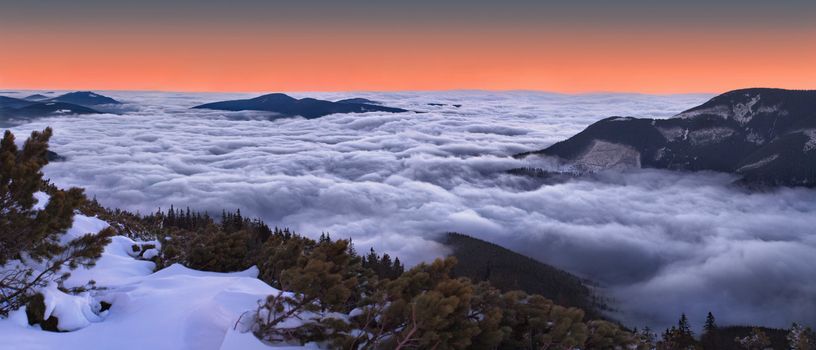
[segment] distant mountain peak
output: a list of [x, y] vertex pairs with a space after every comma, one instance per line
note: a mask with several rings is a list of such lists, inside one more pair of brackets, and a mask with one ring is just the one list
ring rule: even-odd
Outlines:
[[113, 104], [120, 104], [122, 103], [112, 98], [89, 91], [77, 91], [68, 93], [49, 99], [49, 101], [70, 103], [85, 106], [91, 106]]
[[204, 104], [192, 107], [198, 109], [208, 109], [230, 111], [241, 111], [245, 110], [268, 111], [286, 117], [301, 116], [308, 119], [318, 118], [327, 115], [339, 113], [349, 113], [380, 112], [398, 113], [408, 111], [403, 109], [363, 103], [325, 101], [309, 97], [298, 99], [282, 93], [272, 93], [249, 99], [224, 101]]
[[678, 114], [674, 118], [716, 117], [735, 121], [741, 126], [748, 125], [757, 116], [764, 114], [773, 114], [800, 113], [804, 110], [812, 110], [816, 107], [815, 92], [804, 90], [789, 90], [770, 88], [750, 88], [731, 91], [714, 97], [702, 105], [687, 110]]
[[345, 103], [360, 104], [379, 105], [383, 104], [381, 102], [368, 99], [364, 98], [347, 98], [349, 99], [344, 99], [336, 101], [334, 102], [339, 103]]
[[30, 95], [23, 98], [26, 100], [36, 101], [41, 100], [48, 99], [48, 96], [47, 96], [40, 94], [32, 94], [34, 95]]
[[290, 102], [297, 101], [297, 99], [286, 94], [282, 93], [272, 93], [264, 95], [251, 99], [257, 101], [261, 103], [273, 103]]
[[620, 167], [641, 167], [683, 170], [711, 170], [742, 175], [742, 182], [754, 184], [816, 186], [816, 90], [791, 90], [764, 88], [752, 88], [731, 91], [717, 96], [699, 106], [687, 110], [669, 119], [623, 118], [619, 117], [607, 118], [593, 124], [575, 136], [539, 151], [528, 153], [555, 156], [567, 162], [568, 170], [576, 172], [590, 172]]
[[52, 115], [77, 114], [91, 114], [100, 112], [90, 108], [76, 104], [46, 100], [39, 100], [37, 101], [0, 96], [0, 123], [12, 123], [16, 120], [25, 120], [33, 118]]

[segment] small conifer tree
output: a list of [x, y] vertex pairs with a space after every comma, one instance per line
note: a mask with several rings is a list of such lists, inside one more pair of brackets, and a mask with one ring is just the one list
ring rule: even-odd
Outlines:
[[[16, 145], [14, 136], [8, 129], [0, 142], [0, 264], [5, 266], [0, 272], [0, 316], [24, 305], [37, 289], [53, 281], [60, 283], [69, 276], [68, 271], [81, 266], [92, 266], [101, 255], [104, 246], [108, 244], [113, 231], [109, 228], [98, 233], [93, 232], [66, 242], [61, 241], [62, 234], [72, 225], [74, 213], [85, 199], [82, 189], [73, 188], [66, 191], [56, 189], [50, 191], [47, 204], [38, 203], [35, 193], [46, 188], [41, 170], [47, 164], [48, 142], [52, 134], [51, 128], [47, 128], [41, 132], [33, 132], [20, 151]], [[34, 265], [39, 265], [35, 270]]]

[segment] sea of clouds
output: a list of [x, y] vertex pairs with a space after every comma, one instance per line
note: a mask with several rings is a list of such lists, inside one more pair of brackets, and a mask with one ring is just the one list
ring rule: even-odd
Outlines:
[[[52, 149], [68, 160], [48, 165], [44, 173], [60, 186], [81, 186], [107, 206], [149, 212], [172, 205], [218, 212], [239, 207], [245, 215], [261, 217], [271, 225], [286, 226], [312, 237], [328, 231], [335, 237], [351, 237], [360, 251], [372, 246], [412, 264], [446, 254], [446, 249], [435, 240], [444, 232], [456, 231], [494, 242], [597, 282], [619, 311], [613, 315], [631, 326], [668, 327], [684, 311], [699, 328], [708, 310], [715, 314], [720, 324], [747, 323], [784, 327], [794, 320], [816, 325], [816, 190], [784, 189], [753, 194], [732, 186], [733, 176], [711, 173], [680, 173], [652, 170], [610, 173], [554, 184], [504, 174], [505, 170], [530, 165], [529, 160], [512, 159], [514, 153], [540, 149], [575, 134], [596, 120], [615, 115], [665, 118], [706, 101], [710, 95], [679, 95], [657, 96], [629, 94], [560, 95], [536, 92], [457, 92], [351, 93], [292, 94], [329, 99], [364, 97], [422, 113], [336, 114], [313, 120], [294, 118], [271, 120], [264, 113], [191, 110], [192, 105], [226, 99], [250, 97], [258, 94], [200, 94], [140, 92], [105, 92], [126, 103], [112, 114], [47, 118], [11, 128], [21, 139], [32, 130], [53, 126]], [[459, 108], [428, 103], [463, 104]]]

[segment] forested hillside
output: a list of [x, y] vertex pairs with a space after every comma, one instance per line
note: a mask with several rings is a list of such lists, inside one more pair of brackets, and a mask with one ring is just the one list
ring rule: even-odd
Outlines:
[[564, 271], [501, 247], [501, 246], [458, 233], [448, 233], [445, 237], [444, 243], [453, 250], [452, 256], [456, 258], [459, 263], [455, 266], [452, 272], [455, 276], [465, 277], [475, 281], [486, 281], [495, 287], [503, 291], [522, 290], [528, 293], [540, 294], [562, 305], [578, 307], [593, 315], [599, 315], [598, 311], [602, 306], [602, 301], [593, 294], [591, 290], [581, 279]]

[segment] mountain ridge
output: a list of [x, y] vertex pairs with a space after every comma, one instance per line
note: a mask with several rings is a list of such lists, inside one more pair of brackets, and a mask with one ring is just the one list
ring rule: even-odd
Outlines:
[[503, 291], [521, 290], [531, 294], [540, 294], [561, 304], [581, 308], [594, 317], [601, 316], [600, 311], [606, 308], [601, 298], [593, 292], [586, 281], [565, 271], [494, 243], [488, 242], [462, 233], [448, 232], [439, 240], [453, 252], [449, 255], [455, 257], [459, 263], [453, 268], [452, 275], [469, 278], [475, 281], [486, 281]]
[[644, 168], [695, 171], [710, 170], [740, 175], [740, 183], [759, 186], [816, 186], [816, 90], [791, 90], [768, 88], [751, 88], [731, 91], [714, 97], [701, 105], [688, 109], [668, 119], [621, 117], [609, 117], [594, 123], [575, 135], [541, 150], [517, 154], [516, 159], [535, 155], [555, 157], [564, 162], [569, 171], [584, 173], [611, 169]]
[[313, 119], [332, 114], [344, 113], [384, 112], [395, 113], [408, 112], [403, 109], [383, 106], [375, 104], [359, 103], [360, 99], [348, 99], [335, 102], [310, 98], [297, 99], [282, 93], [272, 93], [249, 99], [232, 100], [208, 103], [191, 107], [195, 109], [208, 109], [228, 111], [240, 111], [249, 110], [273, 112], [284, 117], [302, 116], [307, 119]]
[[112, 98], [89, 91], [75, 91], [51, 98], [46, 101], [53, 102], [61, 102], [74, 104], [87, 107], [101, 105], [114, 105], [122, 103]]
[[27, 120], [33, 118], [52, 115], [81, 114], [91, 114], [102, 113], [94, 109], [80, 105], [63, 102], [52, 102], [48, 100], [40, 101], [32, 101], [4, 96], [0, 96], [0, 123], [7, 122], [12, 122], [16, 120]]

